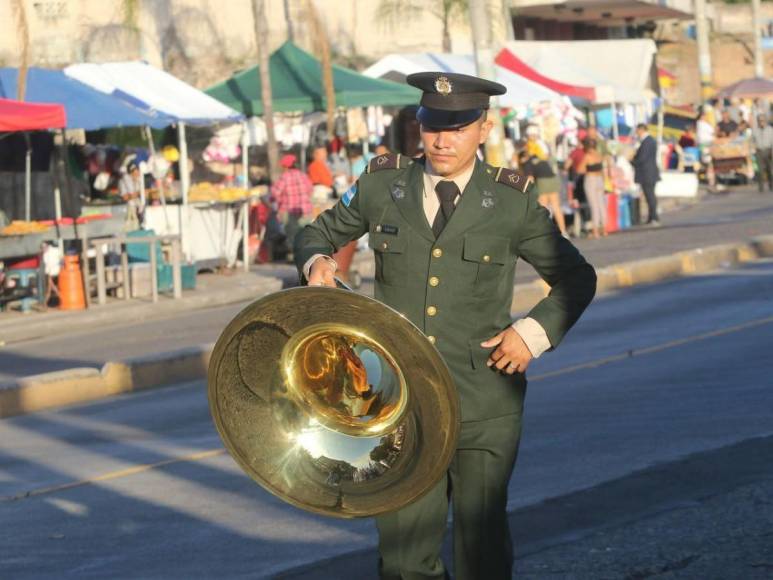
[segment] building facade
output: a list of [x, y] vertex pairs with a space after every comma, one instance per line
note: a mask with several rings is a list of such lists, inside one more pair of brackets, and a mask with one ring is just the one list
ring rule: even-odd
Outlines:
[[[76, 62], [99, 62], [143, 59], [199, 87], [208, 86], [227, 77], [236, 70], [254, 64], [257, 58], [252, 0], [22, 0], [29, 25], [30, 66], [59, 67]], [[370, 63], [387, 54], [398, 52], [443, 51], [442, 0], [424, 2], [425, 9], [407, 10], [390, 10], [395, 0], [312, 0], [327, 32], [336, 61], [358, 65]], [[287, 40], [292, 40], [305, 49], [315, 53], [305, 0], [264, 0], [269, 32], [266, 44], [271, 51]], [[22, 39], [13, 2], [6, 0], [0, 2], [0, 66], [19, 66]], [[452, 13], [449, 18], [449, 34], [452, 52], [469, 52], [473, 49], [467, 14]], [[505, 39], [507, 0], [488, 0], [494, 38]]]

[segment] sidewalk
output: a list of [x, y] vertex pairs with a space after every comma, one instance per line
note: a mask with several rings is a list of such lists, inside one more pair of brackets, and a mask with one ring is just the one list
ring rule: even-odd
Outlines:
[[239, 271], [226, 275], [210, 273], [197, 276], [197, 289], [183, 291], [183, 297], [176, 300], [167, 295], [159, 294], [159, 301], [154, 304], [149, 297], [126, 300], [110, 298], [105, 305], [93, 305], [85, 311], [61, 311], [53, 308], [43, 312], [34, 311], [29, 313], [11, 312], [0, 313], [0, 346], [50, 336], [69, 333], [77, 329], [106, 327], [115, 324], [167, 318], [201, 309], [253, 300], [261, 296], [280, 290], [283, 286], [283, 280], [294, 274], [294, 267], [283, 266], [256, 266], [249, 272]]

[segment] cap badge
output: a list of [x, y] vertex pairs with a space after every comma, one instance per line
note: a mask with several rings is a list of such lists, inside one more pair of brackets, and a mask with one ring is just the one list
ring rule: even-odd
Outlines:
[[441, 76], [436, 79], [435, 84], [435, 88], [438, 93], [444, 96], [449, 95], [452, 91], [452, 84], [446, 76]]

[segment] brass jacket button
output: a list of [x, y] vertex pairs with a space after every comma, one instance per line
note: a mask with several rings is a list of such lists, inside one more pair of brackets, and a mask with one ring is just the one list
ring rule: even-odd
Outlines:
[[485, 263], [489, 263], [491, 259], [491, 257], [487, 254], [482, 257], [482, 258]]
[[432, 252], [433, 257], [437, 258], [441, 257], [443, 253], [441, 248], [434, 248]]
[[429, 306], [426, 310], [427, 315], [430, 316], [435, 316], [437, 312], [437, 308], [434, 306]]
[[440, 281], [438, 277], [433, 276], [429, 278], [429, 285], [433, 287], [435, 287], [439, 285]]
[[436, 337], [432, 335], [428, 335], [427, 338], [430, 343], [434, 345], [436, 342]]
[[388, 250], [388, 244], [387, 242], [383, 242], [381, 245], [382, 249], [386, 250], [387, 248]]

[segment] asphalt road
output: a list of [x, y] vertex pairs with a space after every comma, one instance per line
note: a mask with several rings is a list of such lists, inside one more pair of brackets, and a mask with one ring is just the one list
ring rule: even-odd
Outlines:
[[[764, 262], [737, 269], [640, 288], [598, 299], [556, 352], [544, 355], [530, 367], [524, 440], [509, 496], [519, 569], [525, 578], [644, 578], [657, 575], [687, 578], [769, 578], [771, 554], [773, 407], [770, 346], [773, 342], [773, 262]], [[313, 516], [281, 503], [246, 478], [222, 450], [208, 416], [203, 381], [0, 422], [0, 578], [208, 578], [212, 577], [373, 578], [375, 534], [371, 521], [340, 521]]]
[[[164, 319], [139, 322], [120, 320], [94, 328], [78, 328], [62, 335], [15, 343], [12, 338], [1, 336], [8, 344], [0, 347], [0, 383], [31, 375], [77, 367], [101, 367], [105, 362], [215, 342], [221, 330], [247, 303], [247, 302], [175, 314]], [[747, 189], [705, 197], [698, 204], [663, 215], [663, 228], [656, 229], [638, 228], [600, 240], [575, 240], [583, 254], [597, 267], [628, 261], [671, 254], [677, 251], [727, 242], [735, 242], [771, 232], [771, 219], [773, 215], [773, 195], [762, 195]], [[537, 277], [533, 270], [527, 263], [519, 263], [516, 281], [521, 284]], [[270, 266], [268, 274], [294, 280], [296, 275], [293, 267]], [[366, 279], [361, 291], [372, 296], [373, 291], [372, 279]]]

